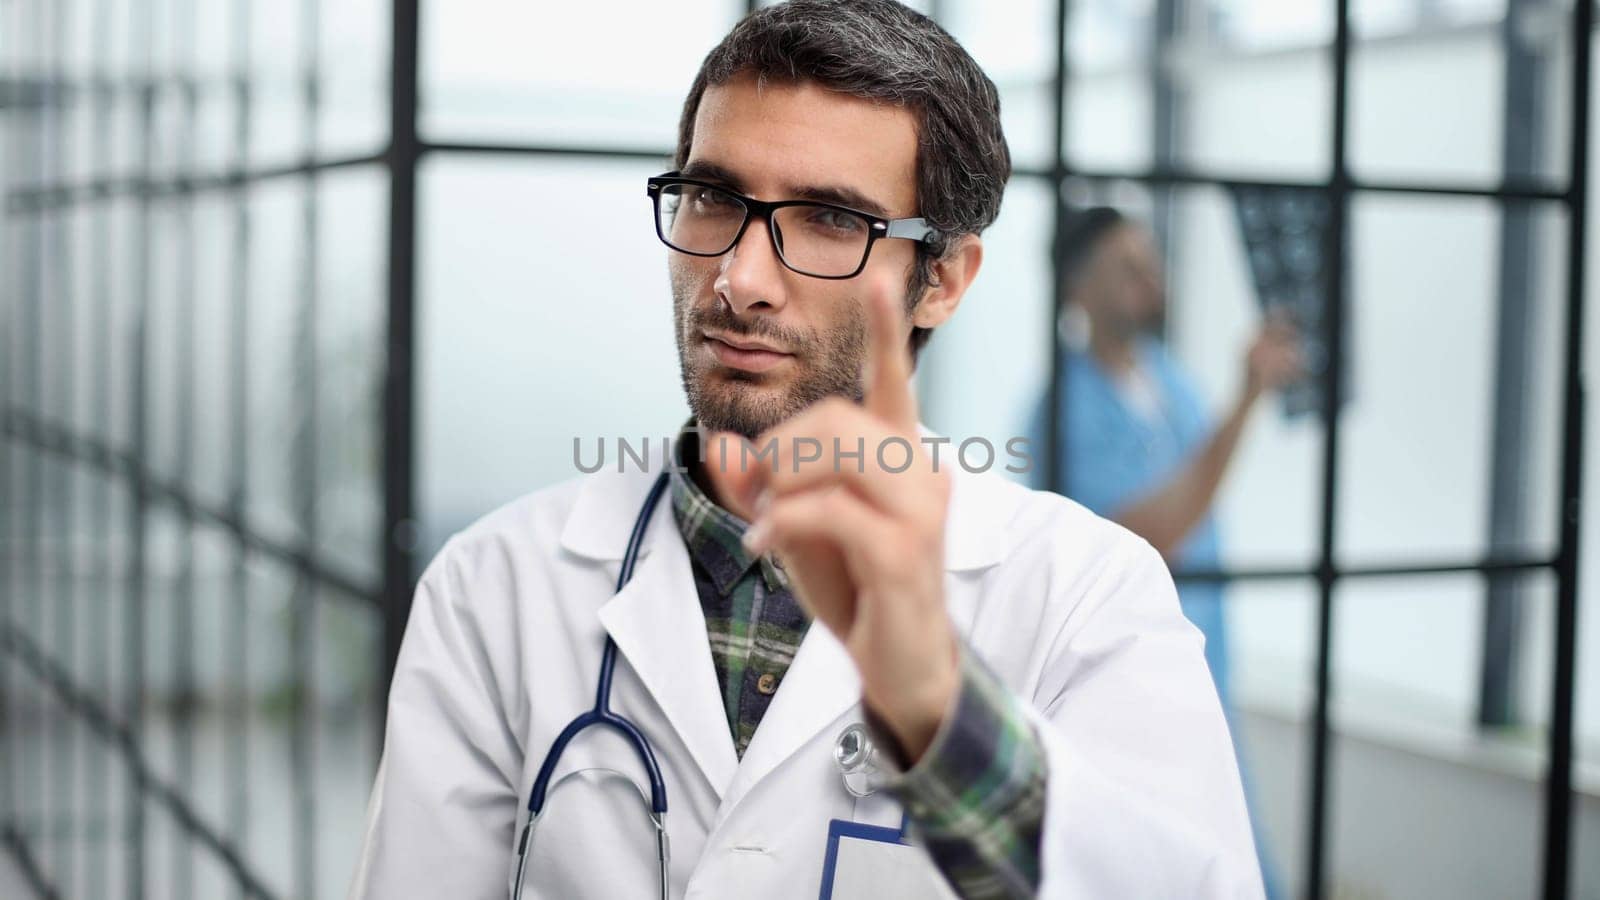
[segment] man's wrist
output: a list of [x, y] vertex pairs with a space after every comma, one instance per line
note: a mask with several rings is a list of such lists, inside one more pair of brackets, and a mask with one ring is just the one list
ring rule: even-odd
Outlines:
[[903, 693], [892, 702], [879, 702], [866, 693], [863, 697], [863, 703], [890, 733], [903, 757], [902, 762], [908, 767], [916, 764], [927, 750], [945, 720], [952, 712], [960, 692], [962, 682], [958, 648], [953, 639], [946, 665], [937, 670], [913, 693]]

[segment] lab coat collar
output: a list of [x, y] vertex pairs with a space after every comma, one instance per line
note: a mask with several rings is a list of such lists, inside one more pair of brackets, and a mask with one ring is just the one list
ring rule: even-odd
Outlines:
[[[603, 603], [598, 612], [598, 619], [658, 705], [717, 795], [724, 795], [738, 762], [710, 651], [707, 629], [686, 548], [677, 532], [669, 500], [663, 497], [652, 516], [644, 546], [654, 546], [656, 551], [640, 558], [630, 583]], [[624, 507], [630, 520], [620, 535], [625, 541], [642, 500]]]
[[[562, 531], [561, 544], [564, 549], [581, 556], [597, 561], [617, 561], [623, 558], [631, 531], [650, 487], [660, 472], [653, 468], [646, 471], [630, 465], [622, 472], [606, 469], [584, 477], [571, 512]], [[664, 534], [677, 535], [676, 524], [671, 515], [671, 499], [664, 494], [658, 506], [657, 516], [665, 511], [664, 528], [658, 528], [656, 519], [647, 530], [640, 551], [641, 560], [658, 544]]]
[[[630, 464], [623, 473], [608, 468], [585, 478], [561, 536], [562, 548], [589, 559], [604, 561], [620, 560], [644, 497], [659, 470], [644, 471]], [[959, 441], [939, 445], [939, 465], [953, 473], [950, 507], [946, 528], [945, 569], [952, 572], [982, 569], [1000, 562], [1005, 553], [1004, 536], [1010, 502], [985, 479], [999, 479], [1000, 475], [969, 473], [960, 466], [956, 457]], [[641, 547], [641, 560], [668, 537], [680, 548], [683, 543], [670, 512], [670, 502], [664, 498], [657, 515], [666, 514], [659, 522], [652, 522]], [[937, 436], [933, 431], [919, 425], [922, 436]], [[997, 452], [994, 466], [1004, 465], [1005, 457]]]

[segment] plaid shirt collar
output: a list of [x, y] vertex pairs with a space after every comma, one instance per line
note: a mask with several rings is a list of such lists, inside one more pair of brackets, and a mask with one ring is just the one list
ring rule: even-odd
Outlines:
[[669, 488], [674, 516], [691, 555], [710, 575], [720, 595], [726, 596], [754, 565], [759, 564], [769, 592], [788, 589], [787, 577], [770, 554], [757, 558], [746, 550], [741, 539], [750, 524], [710, 499], [688, 473], [683, 461], [698, 458], [699, 446], [698, 432], [693, 428], [695, 421], [692, 417], [680, 431], [675, 442], [675, 465], [669, 471]]

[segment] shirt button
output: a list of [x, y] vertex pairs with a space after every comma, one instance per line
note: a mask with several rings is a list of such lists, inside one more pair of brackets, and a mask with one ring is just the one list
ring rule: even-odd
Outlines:
[[777, 687], [778, 681], [777, 677], [771, 673], [764, 673], [759, 678], [756, 686], [758, 691], [764, 695], [770, 695], [774, 694]]

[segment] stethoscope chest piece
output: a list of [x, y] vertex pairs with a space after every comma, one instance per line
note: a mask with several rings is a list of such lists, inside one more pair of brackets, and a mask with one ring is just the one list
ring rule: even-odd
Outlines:
[[852, 795], [859, 798], [870, 796], [881, 787], [883, 774], [878, 764], [878, 751], [864, 723], [856, 722], [848, 726], [839, 734], [834, 747], [834, 758], [843, 778], [845, 788]]

